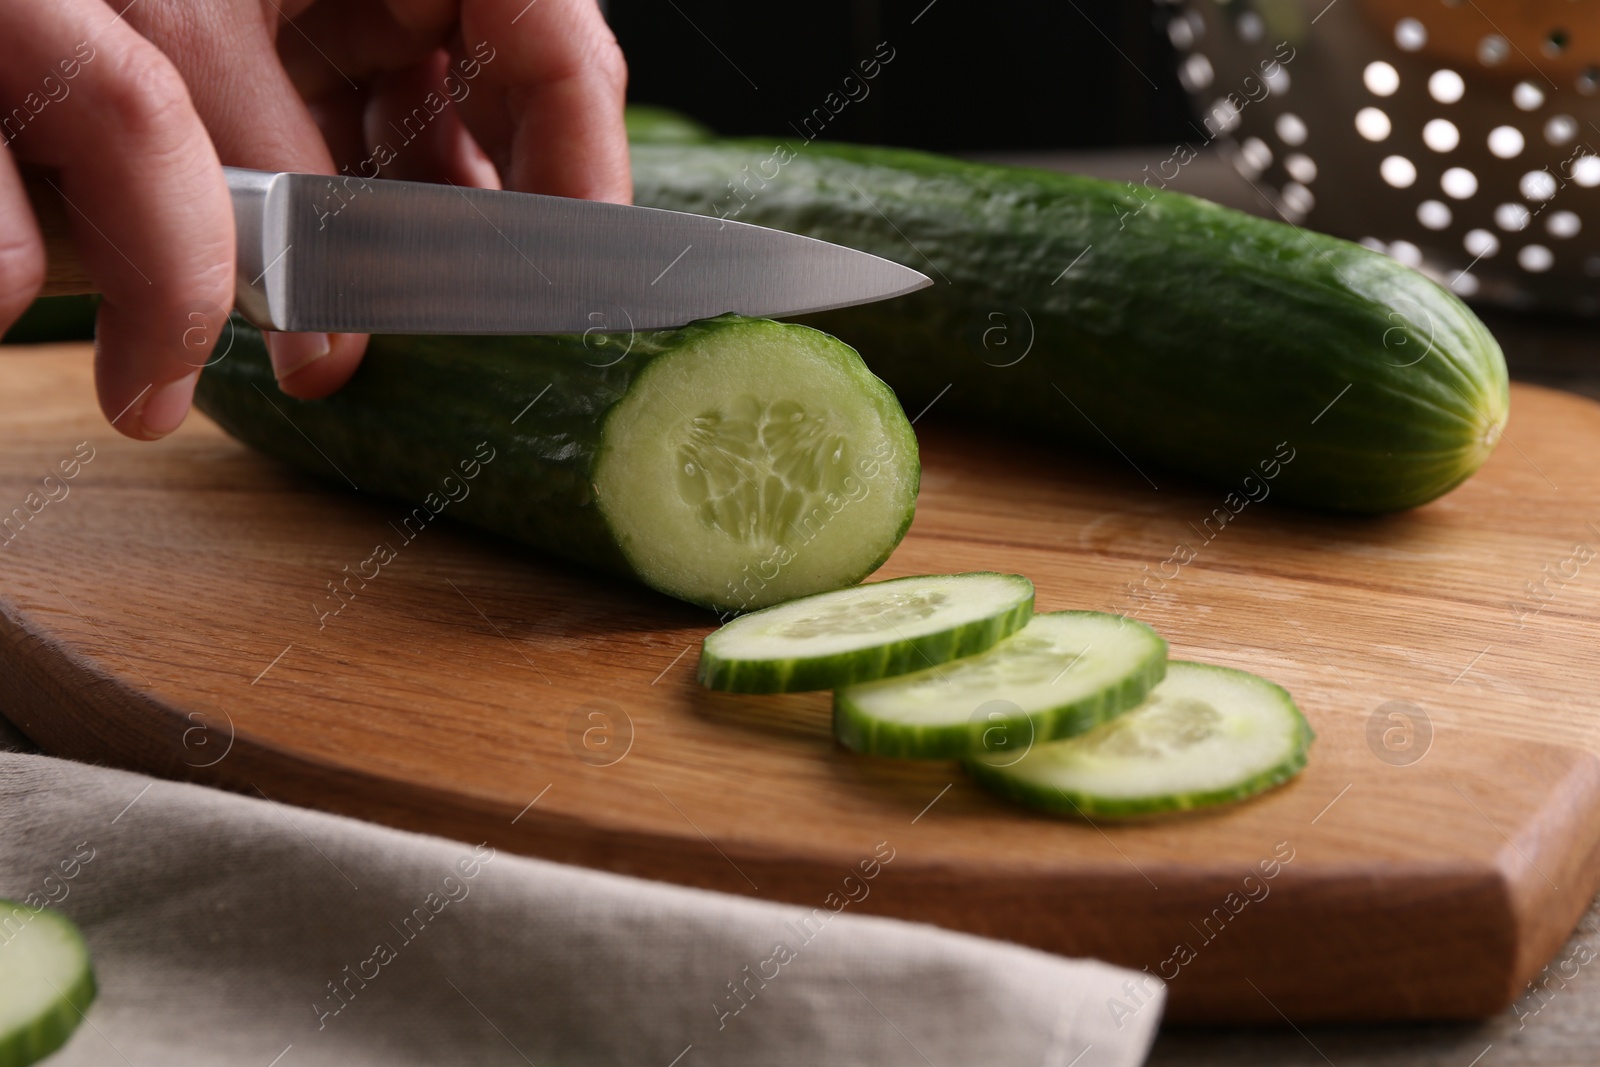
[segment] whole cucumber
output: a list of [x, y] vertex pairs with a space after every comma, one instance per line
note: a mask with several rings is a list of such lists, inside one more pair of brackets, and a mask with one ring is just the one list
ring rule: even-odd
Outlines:
[[940, 397], [934, 409], [1048, 440], [1071, 440], [1126, 457], [1151, 484], [1164, 466], [1239, 489], [1337, 511], [1381, 512], [1417, 506], [1447, 492], [1484, 463], [1506, 422], [1509, 400], [1505, 362], [1495, 339], [1464, 303], [1423, 275], [1365, 247], [1184, 196], [1047, 171], [966, 162], [916, 152], [795, 140], [633, 145], [636, 202], [772, 226], [861, 249], [923, 270], [936, 284], [904, 298], [814, 315], [804, 320], [853, 344], [913, 411]]

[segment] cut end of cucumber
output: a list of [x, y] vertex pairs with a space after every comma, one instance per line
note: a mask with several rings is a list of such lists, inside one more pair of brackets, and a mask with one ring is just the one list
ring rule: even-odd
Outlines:
[[904, 758], [956, 758], [985, 752], [1003, 761], [1016, 759], [1034, 745], [1080, 734], [1139, 704], [1165, 674], [1167, 644], [1151, 627], [1125, 617], [1090, 611], [1065, 611], [1035, 615], [1022, 630], [985, 652], [904, 676], [839, 690], [834, 701], [834, 733], [845, 746], [863, 753]]
[[1246, 799], [1294, 777], [1305, 765], [1314, 733], [1288, 693], [1277, 685], [1247, 672], [1216, 666], [1173, 661], [1165, 679], [1142, 705], [1077, 738], [1034, 746], [1020, 760], [1004, 754], [987, 754], [968, 760], [968, 768], [982, 784], [1000, 794], [1042, 810], [1084, 817], [1126, 817], [1186, 810]]
[[700, 682], [710, 688], [741, 692], [787, 692], [830, 688], [903, 674], [988, 649], [1023, 626], [1031, 615], [1034, 595], [1032, 582], [1019, 575], [978, 572], [962, 574], [907, 577], [814, 595], [742, 616], [705, 638], [699, 669]]
[[855, 583], [882, 564], [909, 526], [919, 481], [916, 439], [894, 395], [845, 344], [807, 327], [755, 319], [731, 329], [725, 316], [698, 341], [678, 346], [646, 367], [639, 384], [607, 417], [606, 444], [595, 467], [595, 492], [625, 555], [644, 581], [674, 596], [720, 609], [748, 610]]
[[77, 928], [60, 913], [0, 899], [0, 1063], [10, 1067], [33, 1063], [61, 1047], [75, 1030], [96, 993], [87, 950]]

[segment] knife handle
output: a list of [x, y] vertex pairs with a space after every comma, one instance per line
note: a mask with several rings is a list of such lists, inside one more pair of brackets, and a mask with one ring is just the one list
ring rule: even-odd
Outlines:
[[[91, 294], [100, 292], [79, 258], [69, 219], [76, 210], [49, 177], [36, 170], [24, 169], [25, 189], [44, 240], [47, 260], [45, 281], [39, 297]], [[267, 326], [271, 320], [256, 313], [266, 307], [264, 291], [259, 287], [266, 265], [259, 262], [260, 233], [265, 221], [267, 198], [275, 174], [224, 166], [223, 171], [230, 190], [239, 248], [245, 250], [236, 263], [236, 296], [239, 308], [251, 321]]]
[[45, 282], [39, 295], [45, 297], [97, 293], [97, 288], [79, 259], [70, 226], [68, 205], [49, 178], [30, 173], [25, 176], [26, 192], [44, 240], [47, 260]]

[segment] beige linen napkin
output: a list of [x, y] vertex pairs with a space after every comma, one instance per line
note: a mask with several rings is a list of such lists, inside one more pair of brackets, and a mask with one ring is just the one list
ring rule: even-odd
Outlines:
[[0, 898], [51, 900], [81, 926], [91, 950], [102, 992], [55, 1065], [306, 1067], [310, 1065], [508, 1064], [709, 1067], [724, 1065], [1132, 1067], [1143, 1062], [1162, 1010], [1162, 992], [1129, 971], [910, 923], [842, 913], [821, 922], [810, 910], [559, 865], [243, 796], [33, 754], [0, 752]]

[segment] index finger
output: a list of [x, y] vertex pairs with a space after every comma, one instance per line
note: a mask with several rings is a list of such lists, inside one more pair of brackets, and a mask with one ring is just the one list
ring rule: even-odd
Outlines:
[[97, 316], [96, 387], [103, 413], [123, 434], [151, 441], [175, 430], [187, 411], [199, 370], [223, 326], [234, 297], [235, 250], [231, 200], [217, 156], [179, 72], [158, 49], [96, 0], [8, 0], [0, 5], [0, 40], [6, 41], [7, 62], [0, 64], [0, 89], [7, 99], [25, 99], [40, 71], [60, 70], [64, 79], [49, 111], [17, 133], [10, 147], [21, 159], [58, 171], [58, 186], [83, 264], [104, 298]]

